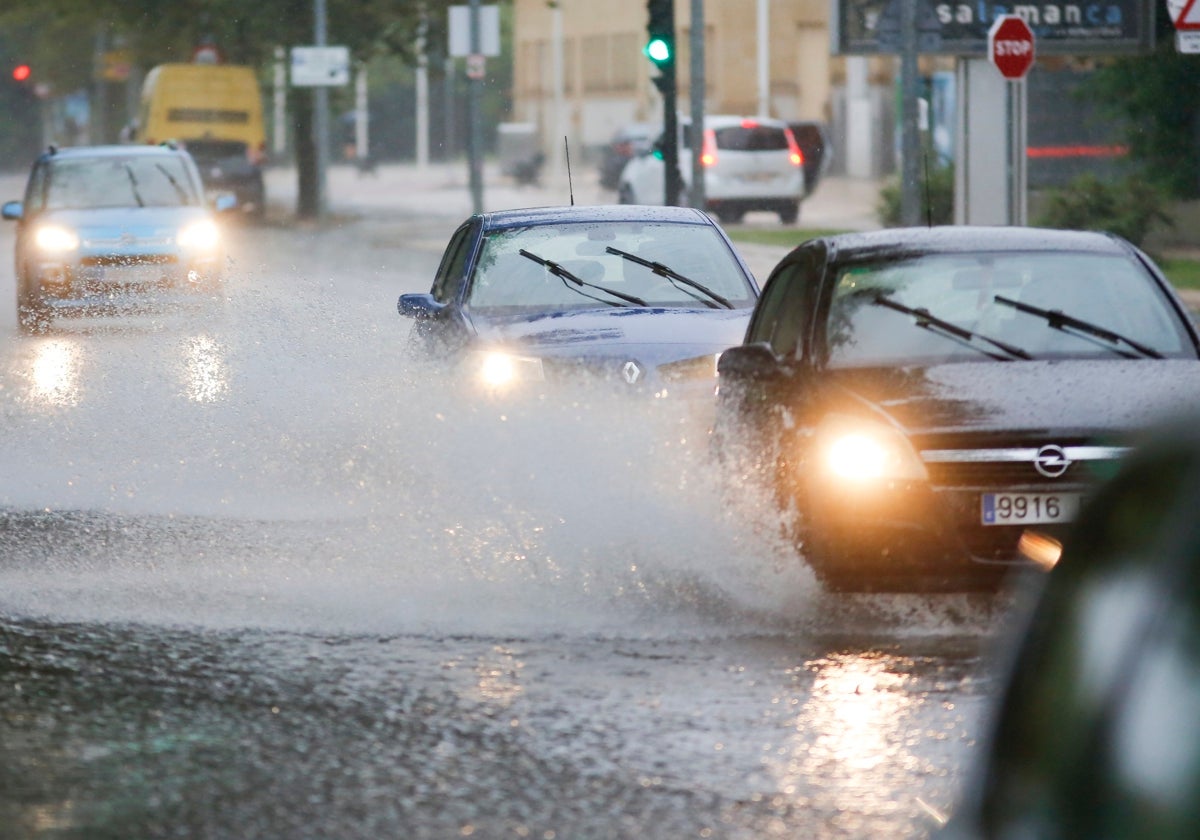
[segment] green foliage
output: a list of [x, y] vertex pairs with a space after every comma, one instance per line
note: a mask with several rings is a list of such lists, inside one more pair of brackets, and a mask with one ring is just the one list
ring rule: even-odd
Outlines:
[[[954, 215], [954, 167], [949, 165], [935, 165], [928, 168], [925, 182], [920, 186], [920, 224], [940, 225], [953, 223]], [[896, 178], [888, 182], [881, 190], [877, 213], [882, 224], [886, 227], [902, 226], [902, 201], [900, 180]]]
[[1143, 169], [1143, 175], [1174, 199], [1200, 198], [1200, 63], [1195, 56], [1179, 54], [1175, 48], [1172, 26], [1166, 12], [1166, 3], [1153, 3], [1157, 18], [1157, 48], [1151, 53], [1121, 58], [1100, 68], [1085, 88], [1097, 105], [1123, 121], [1131, 159]]
[[1152, 227], [1157, 223], [1169, 225], [1173, 222], [1164, 208], [1165, 198], [1162, 192], [1141, 178], [1131, 177], [1118, 182], [1105, 182], [1088, 173], [1073, 180], [1067, 187], [1050, 193], [1045, 206], [1033, 223], [1038, 226], [1067, 229], [1106, 231], [1114, 233], [1139, 246], [1143, 244]]

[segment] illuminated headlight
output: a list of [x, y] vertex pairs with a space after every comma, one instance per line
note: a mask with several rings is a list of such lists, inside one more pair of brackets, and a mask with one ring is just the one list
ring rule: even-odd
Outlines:
[[177, 237], [178, 244], [185, 249], [206, 251], [213, 250], [218, 244], [220, 240], [220, 233], [215, 223], [206, 219], [189, 224], [180, 230]]
[[80, 242], [78, 235], [73, 231], [65, 227], [54, 225], [45, 225], [38, 228], [35, 234], [35, 242], [40, 250], [50, 253], [61, 253], [78, 249]]
[[539, 381], [544, 379], [541, 358], [522, 356], [499, 351], [487, 351], [473, 354], [473, 368], [480, 383], [492, 388], [504, 388], [523, 381]]
[[839, 415], [830, 415], [823, 420], [817, 430], [816, 438], [819, 463], [827, 473], [843, 480], [858, 482], [868, 482], [884, 480], [927, 480], [928, 476], [924, 466], [908, 439], [899, 431], [882, 423]]

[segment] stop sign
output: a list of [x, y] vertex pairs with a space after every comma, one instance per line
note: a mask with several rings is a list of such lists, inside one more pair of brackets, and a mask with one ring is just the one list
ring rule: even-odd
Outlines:
[[988, 57], [1006, 79], [1018, 80], [1024, 77], [1035, 59], [1034, 34], [1025, 21], [1018, 15], [1002, 15], [997, 18], [989, 30], [988, 41]]

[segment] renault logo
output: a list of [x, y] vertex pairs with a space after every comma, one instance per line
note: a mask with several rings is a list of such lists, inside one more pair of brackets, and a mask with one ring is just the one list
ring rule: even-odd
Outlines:
[[633, 385], [637, 383], [642, 374], [642, 369], [633, 359], [625, 362], [621, 369], [622, 376], [628, 384]]
[[1063, 448], [1057, 445], [1050, 444], [1041, 447], [1037, 452], [1034, 459], [1034, 467], [1042, 475], [1048, 478], [1056, 478], [1062, 476], [1072, 463], [1067, 457]]

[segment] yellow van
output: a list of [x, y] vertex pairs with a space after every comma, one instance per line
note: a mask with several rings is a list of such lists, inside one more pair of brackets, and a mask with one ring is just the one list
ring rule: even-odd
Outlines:
[[263, 167], [266, 149], [261, 90], [254, 70], [246, 66], [204, 64], [170, 63], [156, 66], [147, 75], [143, 84], [136, 137], [139, 141], [151, 144], [174, 141], [187, 149], [196, 161], [206, 188], [211, 192], [233, 192], [244, 209], [261, 213], [264, 207]]

